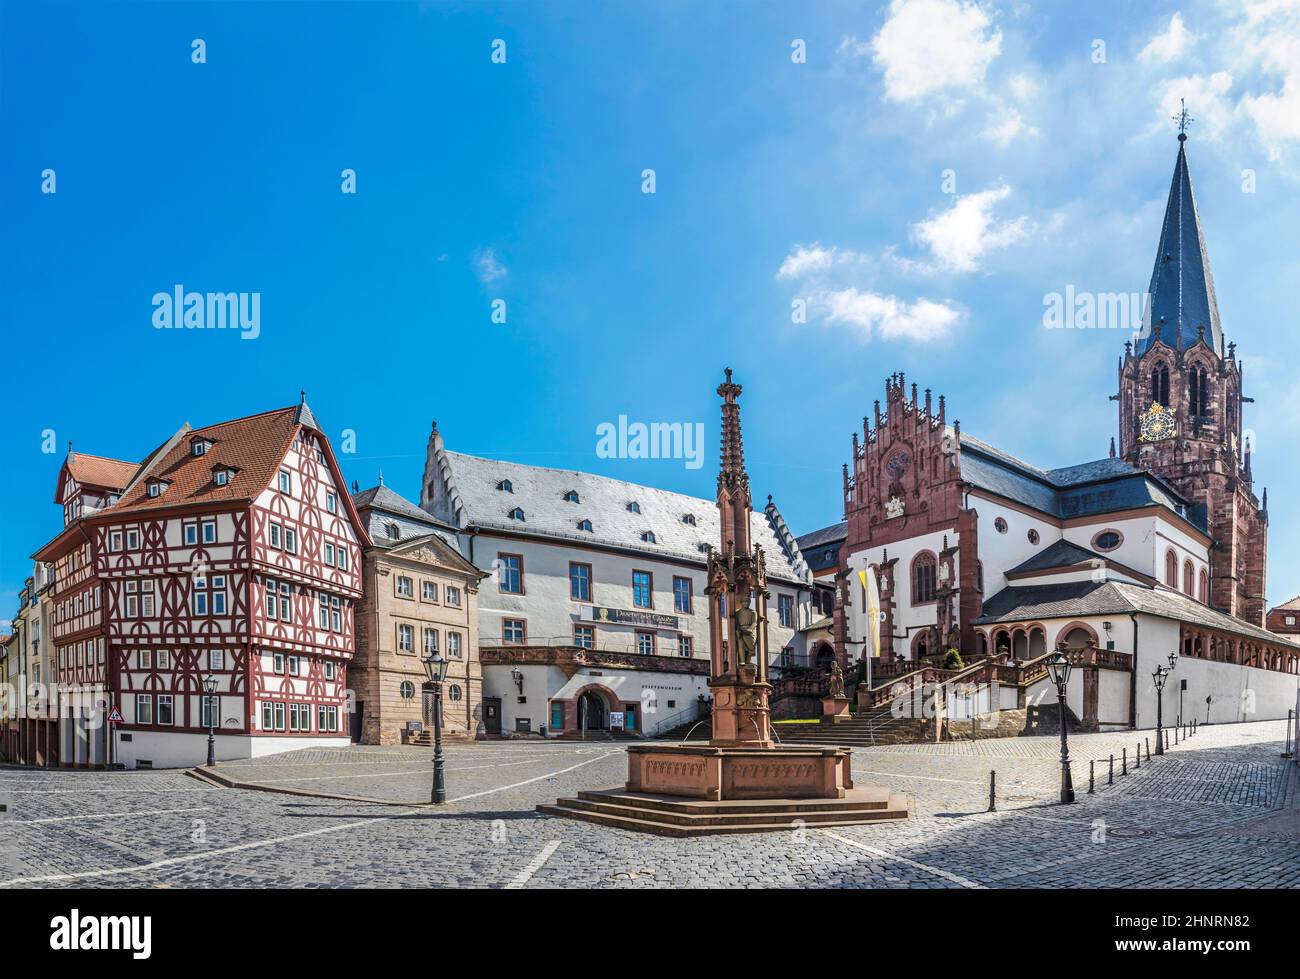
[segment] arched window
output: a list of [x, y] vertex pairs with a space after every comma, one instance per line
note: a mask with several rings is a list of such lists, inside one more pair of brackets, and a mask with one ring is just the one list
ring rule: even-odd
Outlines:
[[1167, 365], [1159, 364], [1153, 368], [1151, 376], [1151, 389], [1152, 401], [1167, 407], [1169, 406], [1169, 371]]
[[1209, 588], [1208, 575], [1206, 570], [1202, 569], [1199, 574], [1198, 589], [1198, 596], [1200, 601], [1204, 604], [1209, 604]]
[[1188, 372], [1189, 410], [1192, 416], [1205, 416], [1209, 414], [1210, 395], [1206, 370], [1201, 366], [1193, 366]]
[[918, 661], [929, 655], [928, 633], [928, 629], [922, 629], [915, 634], [912, 645], [913, 660]]
[[1185, 560], [1183, 567], [1183, 591], [1189, 596], [1195, 596], [1194, 585], [1194, 569], [1191, 560]]
[[1178, 586], [1178, 565], [1176, 556], [1173, 550], [1169, 549], [1166, 555], [1166, 584], [1171, 587], [1176, 589]]
[[935, 601], [937, 571], [937, 560], [933, 552], [922, 552], [915, 557], [912, 564], [912, 605]]

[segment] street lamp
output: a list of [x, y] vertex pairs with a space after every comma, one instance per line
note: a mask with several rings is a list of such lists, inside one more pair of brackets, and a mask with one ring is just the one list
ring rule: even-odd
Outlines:
[[433, 687], [434, 701], [433, 721], [435, 746], [431, 800], [434, 804], [446, 802], [441, 733], [441, 689], [450, 663], [435, 650], [423, 659], [426, 676]]
[[215, 722], [217, 713], [214, 696], [217, 688], [217, 679], [213, 674], [209, 673], [202, 682], [205, 693], [205, 702], [207, 709], [208, 719], [207, 767], [215, 766]]
[[1057, 688], [1061, 745], [1061, 778], [1060, 801], [1063, 805], [1075, 802], [1068, 751], [1065, 708], [1066, 702], [1068, 681], [1072, 666], [1068, 658], [1059, 650], [1046, 660], [1051, 679]]
[[1163, 755], [1164, 751], [1162, 729], [1162, 692], [1167, 678], [1171, 671], [1161, 664], [1152, 675], [1157, 695], [1157, 726], [1156, 730], [1157, 750], [1157, 755]]

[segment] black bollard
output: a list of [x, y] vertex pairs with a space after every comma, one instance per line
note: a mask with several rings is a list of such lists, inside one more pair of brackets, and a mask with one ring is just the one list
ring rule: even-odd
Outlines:
[[1114, 775], [1114, 757], [1112, 753], [1109, 758], [1108, 785], [1113, 785]]
[[1095, 759], [1090, 761], [1090, 769], [1088, 794], [1095, 794]]
[[990, 774], [989, 803], [988, 812], [996, 812], [996, 772], [994, 769]]
[[1122, 751], [1122, 761], [1121, 776], [1127, 776], [1127, 750], [1125, 747]]

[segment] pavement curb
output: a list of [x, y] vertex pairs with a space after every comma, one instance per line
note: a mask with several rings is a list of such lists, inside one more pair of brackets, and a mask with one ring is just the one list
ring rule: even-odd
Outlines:
[[433, 803], [427, 801], [419, 802], [410, 802], [361, 796], [326, 793], [302, 789], [283, 788], [263, 783], [248, 782], [236, 779], [204, 766], [184, 770], [185, 774], [201, 782], [217, 787], [282, 794], [294, 796], [409, 808], [435, 808]]

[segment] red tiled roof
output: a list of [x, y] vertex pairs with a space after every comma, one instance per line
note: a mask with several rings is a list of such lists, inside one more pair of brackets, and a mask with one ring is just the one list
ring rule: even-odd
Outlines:
[[138, 464], [129, 462], [77, 452], [71, 452], [67, 461], [67, 467], [72, 476], [79, 484], [118, 490], [125, 488], [138, 468]]
[[[188, 504], [206, 504], [253, 499], [267, 487], [288, 449], [296, 427], [297, 405], [233, 420], [186, 432], [169, 447], [164, 443], [150, 457], [165, 449], [162, 456], [152, 463], [146, 462], [147, 470], [118, 503], [104, 512], [114, 515]], [[213, 482], [213, 469], [225, 464], [235, 469], [225, 487]], [[213, 443], [204, 455], [192, 455], [192, 440], [200, 435]], [[169, 483], [158, 497], [148, 497], [148, 483], [156, 478]]]

